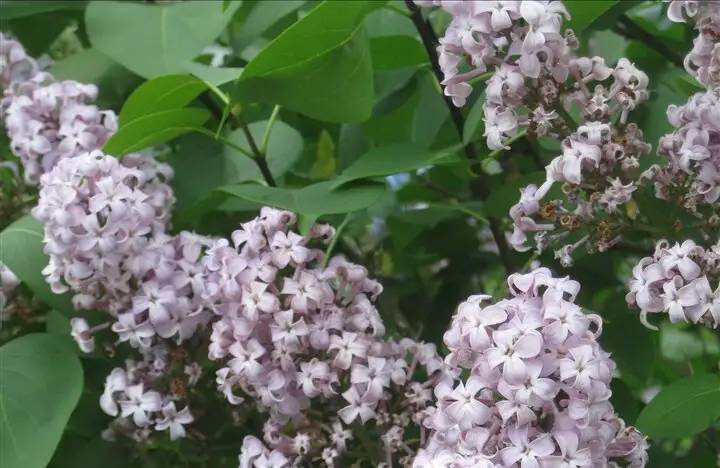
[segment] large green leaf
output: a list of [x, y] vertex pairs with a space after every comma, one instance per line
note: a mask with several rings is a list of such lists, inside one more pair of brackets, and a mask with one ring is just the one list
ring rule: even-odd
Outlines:
[[360, 157], [333, 181], [333, 187], [337, 187], [351, 181], [364, 178], [376, 177], [411, 171], [433, 164], [452, 162], [452, 153], [442, 152], [436, 152], [411, 144], [394, 144], [373, 149]]
[[675, 382], [662, 390], [642, 411], [637, 421], [637, 427], [644, 433], [653, 438], [669, 438], [673, 439], [691, 436], [706, 429], [720, 417], [720, 376], [716, 375], [704, 374], [706, 375], [694, 375]]
[[57, 80], [73, 80], [85, 83], [92, 83], [98, 85], [98, 97], [96, 104], [101, 108], [119, 108], [127, 96], [140, 82], [140, 78], [135, 75], [122, 66], [94, 48], [88, 48], [80, 51], [54, 63], [49, 70]]
[[207, 85], [201, 80], [193, 76], [188, 75], [173, 74], [158, 77], [145, 82], [130, 95], [123, 106], [119, 116], [121, 125], [126, 124], [142, 116], [156, 112], [181, 108], [185, 106], [206, 89]]
[[233, 2], [224, 12], [219, 1], [191, 1], [166, 4], [149, 4], [113, 1], [93, 1], [88, 6], [85, 17], [88, 34], [93, 46], [130, 70], [144, 77], [149, 78], [161, 75], [186, 72], [186, 65], [220, 34], [238, 7], [240, 2]]
[[144, 115], [120, 127], [118, 131], [106, 142], [103, 148], [104, 152], [118, 157], [133, 152], [155, 145], [164, 143], [183, 134], [193, 131], [202, 131], [202, 125], [209, 117], [208, 112], [202, 109], [189, 108], [167, 110]]
[[323, 215], [347, 213], [367, 208], [377, 201], [385, 191], [385, 186], [380, 184], [365, 184], [334, 190], [331, 182], [323, 182], [300, 188], [282, 188], [251, 184], [234, 185], [222, 187], [221, 191], [236, 197], [259, 204], [272, 206], [293, 211], [301, 215], [301, 231], [307, 232], [316, 219]]
[[576, 33], [580, 33], [586, 29], [619, 1], [617, 0], [571, 0], [565, 2], [566, 7], [572, 18], [566, 26], [572, 28]]
[[236, 33], [232, 35], [231, 40], [232, 46], [239, 52], [260, 36], [274, 24], [282, 18], [301, 7], [305, 2], [305, 0], [285, 0], [281, 1], [257, 1], [252, 7], [252, 9], [241, 25]]
[[25, 216], [16, 221], [0, 233], [0, 261], [9, 267], [22, 282], [40, 299], [54, 308], [65, 313], [69, 313], [73, 311], [71, 300], [69, 294], [57, 295], [51, 291], [41, 272], [48, 263], [48, 258], [43, 251], [43, 226], [30, 216]]
[[12, 19], [61, 10], [74, 9], [80, 10], [85, 7], [85, 2], [81, 1], [61, 1], [55, 0], [51, 1], [25, 0], [5, 0], [0, 5], [0, 16], [4, 21]]
[[377, 70], [385, 70], [422, 65], [428, 63], [428, 57], [422, 44], [416, 39], [412, 37], [404, 35], [399, 35], [395, 36], [386, 36], [370, 38], [370, 49], [374, 68]]
[[183, 68], [184, 70], [201, 79], [213, 85], [218, 86], [232, 81], [238, 78], [243, 71], [243, 68], [233, 67], [215, 67], [196, 62], [188, 62]]
[[334, 122], [362, 121], [370, 116], [374, 99], [371, 56], [362, 22], [366, 14], [385, 2], [364, 1], [324, 1], [306, 16], [283, 32], [257, 55], [246, 67], [236, 87], [236, 98], [241, 100], [277, 104], [320, 120]]
[[61, 438], [66, 424], [79, 399], [83, 384], [83, 371], [79, 360], [66, 340], [49, 334], [31, 334], [14, 339], [0, 348], [0, 432], [0, 465], [4, 468], [46, 468]]

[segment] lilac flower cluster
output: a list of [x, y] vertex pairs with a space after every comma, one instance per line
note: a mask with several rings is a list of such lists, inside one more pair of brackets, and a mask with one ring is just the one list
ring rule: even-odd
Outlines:
[[39, 203], [32, 213], [45, 226], [45, 251], [50, 257], [49, 263], [43, 272], [55, 293], [62, 293], [72, 289], [76, 308], [84, 309], [97, 308], [116, 314], [127, 307], [130, 291], [130, 278], [142, 278], [153, 265], [149, 263], [153, 258], [141, 256], [156, 233], [161, 233], [167, 220], [172, 199], [171, 189], [159, 177], [170, 176], [170, 168], [138, 155], [120, 161], [97, 150], [60, 161], [54, 169], [42, 176]]
[[[222, 239], [215, 242], [204, 259], [206, 287], [213, 309], [221, 318], [213, 324], [210, 349], [210, 358], [227, 360], [227, 366], [217, 371], [217, 385], [232, 405], [244, 401], [239, 392], [252, 397], [270, 412], [264, 438], [269, 448], [252, 436], [244, 441], [240, 466], [264, 466], [274, 460], [270, 466], [292, 466], [320, 457], [327, 466], [335, 466], [346, 450], [346, 442], [353, 434], [345, 428], [358, 419], [364, 424], [374, 418], [385, 446], [387, 461], [413, 455], [404, 438], [413, 416], [431, 401], [430, 389], [442, 371], [442, 362], [433, 346], [404, 339], [399, 342], [383, 338], [385, 328], [373, 302], [383, 287], [369, 277], [367, 269], [335, 256], [323, 267], [323, 251], [308, 247], [311, 238], [330, 238], [334, 232], [330, 226], [314, 226], [308, 238], [291, 231], [296, 215], [264, 207], [259, 217], [244, 224], [232, 234], [232, 242]], [[327, 437], [314, 441], [320, 433]], [[414, 380], [420, 374], [426, 377]]]
[[49, 170], [61, 159], [72, 157], [80, 153], [99, 149], [117, 128], [117, 119], [113, 111], [102, 111], [90, 103], [97, 97], [97, 86], [89, 84], [83, 84], [73, 81], [54, 82], [48, 73], [39, 73], [29, 80], [19, 83], [5, 91], [4, 109], [4, 120], [13, 153], [21, 158], [25, 172], [25, 178], [28, 183], [37, 184], [41, 175]]
[[697, 212], [699, 205], [712, 208], [720, 198], [720, 87], [692, 95], [685, 105], [679, 106], [672, 105], [668, 107], [668, 120], [676, 130], [662, 137], [659, 144], [658, 153], [667, 159], [665, 165], [653, 165], [643, 176], [654, 183], [657, 198], [673, 201], [683, 206], [692, 212]]
[[[550, 133], [555, 125], [557, 98], [560, 84], [566, 80], [569, 72], [569, 42], [561, 33], [562, 20], [569, 16], [561, 1], [518, 1], [462, 2], [447, 0], [415, 2], [421, 5], [439, 5], [453, 17], [438, 48], [440, 66], [444, 75], [445, 94], [451, 97], [456, 106], [463, 106], [472, 89], [468, 81], [488, 71], [495, 73], [487, 82], [485, 109], [485, 133], [489, 149], [505, 148], [505, 141], [517, 133], [520, 127], [530, 126], [540, 132]], [[521, 111], [520, 104], [525, 105], [529, 111]]]
[[[184, 398], [187, 387], [178, 388], [175, 393], [162, 394], [152, 388], [163, 388], [169, 385], [157, 385], [163, 380], [167, 380], [172, 371], [172, 363], [167, 349], [161, 345], [142, 350], [142, 361], [127, 360], [125, 368], [114, 368], [106, 379], [105, 388], [100, 400], [100, 406], [106, 414], [117, 417], [102, 435], [107, 440], [114, 440], [121, 435], [129, 435], [138, 442], [145, 442], [151, 436], [153, 427], [157, 431], [168, 431], [172, 440], [186, 436], [185, 426], [194, 420], [187, 406], [179, 410], [176, 404], [177, 400]], [[192, 388], [197, 382], [197, 377], [188, 380], [188, 385]]]
[[4, 33], [0, 33], [0, 87], [3, 90], [10, 88], [13, 83], [26, 81], [39, 73], [42, 67], [35, 59], [27, 55], [26, 51], [20, 43]]
[[700, 0], [672, 0], [667, 11], [668, 18], [672, 21], [679, 22], [693, 21], [698, 34], [693, 43], [693, 49], [689, 52], [684, 61], [685, 69], [698, 81], [709, 89], [720, 85], [720, 3], [713, 0], [708, 1]]
[[[583, 111], [583, 123], [562, 142], [562, 154], [552, 160], [546, 168], [546, 180], [540, 187], [530, 185], [522, 190], [519, 202], [510, 209], [514, 229], [510, 239], [511, 246], [520, 251], [528, 250], [528, 234], [533, 233], [536, 247], [539, 252], [563, 239], [573, 239], [556, 251], [556, 256], [565, 265], [571, 264], [573, 251], [585, 243], [589, 251], [604, 251], [616, 242], [626, 220], [623, 206], [632, 200], [632, 194], [637, 188], [636, 181], [639, 159], [650, 151], [650, 145], [644, 141], [642, 131], [633, 123], [626, 123], [627, 113], [647, 98], [647, 76], [626, 59], [621, 59], [611, 73], [614, 79], [609, 89], [597, 84], [592, 94], [584, 87], [567, 98], [581, 104]], [[564, 200], [556, 199], [541, 203], [555, 183], [561, 183]]]
[[671, 245], [664, 239], [657, 243], [653, 256], [644, 258], [633, 268], [633, 277], [629, 285], [630, 290], [626, 297], [627, 303], [639, 307], [642, 322], [650, 328], [657, 329], [647, 322], [647, 313], [667, 313], [671, 322], [686, 322], [699, 323], [714, 328], [720, 327], [720, 242], [707, 250], [690, 240]]
[[139, 441], [147, 440], [153, 427], [158, 431], [169, 430], [171, 439], [184, 436], [183, 425], [192, 421], [184, 389], [197, 383], [197, 363], [188, 362], [184, 374], [168, 364], [168, 339], [178, 343], [189, 340], [198, 328], [208, 323], [213, 314], [204, 306], [201, 258], [211, 239], [185, 231], [173, 237], [165, 233], [174, 196], [167, 182], [172, 175], [171, 168], [146, 155], [130, 154], [119, 160], [98, 150], [60, 160], [53, 169], [42, 175], [39, 203], [32, 214], [45, 225], [45, 251], [49, 256], [49, 263], [43, 273], [55, 293], [73, 292], [73, 305], [78, 309], [97, 309], [106, 311], [112, 319], [92, 327], [82, 318], [71, 320], [72, 334], [83, 352], [95, 351], [95, 335], [109, 329], [116, 335], [116, 344], [126, 342], [143, 357], [139, 364], [129, 361], [127, 369], [115, 369], [107, 379], [100, 407], [115, 418], [106, 436], [113, 437], [123, 434]]
[[610, 400], [610, 382], [616, 365], [596, 341], [601, 332], [601, 318], [596, 315], [587, 315], [573, 302], [581, 286], [568, 278], [553, 278], [548, 269], [540, 268], [528, 274], [514, 274], [507, 278], [512, 297], [490, 304], [488, 295], [472, 296], [460, 305], [444, 338], [450, 352], [445, 361], [460, 368], [467, 377], [441, 382], [435, 387], [436, 405], [425, 412], [424, 424], [431, 434], [428, 442], [415, 459], [414, 467], [441, 466], [493, 467], [584, 466], [607, 466], [621, 460], [631, 467], [644, 467], [647, 459], [645, 438], [634, 428], [627, 426], [615, 413]]

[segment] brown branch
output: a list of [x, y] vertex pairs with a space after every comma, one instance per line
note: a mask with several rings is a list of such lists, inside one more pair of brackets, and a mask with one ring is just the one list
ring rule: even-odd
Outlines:
[[[439, 42], [438, 38], [429, 22], [423, 17], [419, 7], [411, 0], [404, 0], [410, 13], [410, 18], [418, 31], [436, 77], [439, 82], [444, 81], [443, 73], [440, 67], [437, 49]], [[464, 154], [470, 162], [472, 170], [475, 175], [470, 184], [471, 192], [480, 199], [486, 201], [490, 193], [487, 178], [483, 172], [474, 144], [470, 142], [463, 146]], [[491, 232], [498, 249], [501, 260], [507, 273], [512, 273], [514, 269], [506, 239], [499, 220], [493, 217], [488, 217]], [[443, 98], [461, 141], [463, 137], [464, 125], [464, 118], [459, 108], [454, 105], [450, 97], [443, 93]]]
[[[264, 179], [269, 186], [276, 186], [276, 183], [268, 165], [264, 154], [257, 145], [254, 138], [251, 133], [247, 124], [241, 115], [232, 113], [239, 127], [243, 132], [250, 147], [253, 156], [252, 159], [258, 167]], [[207, 93], [203, 93], [199, 98], [218, 121], [222, 121], [223, 112]]]

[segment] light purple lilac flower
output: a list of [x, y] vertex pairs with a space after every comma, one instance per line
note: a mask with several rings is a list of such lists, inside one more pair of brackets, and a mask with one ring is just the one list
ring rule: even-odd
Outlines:
[[81, 153], [99, 149], [117, 129], [117, 119], [113, 111], [102, 111], [90, 103], [96, 99], [97, 87], [91, 84], [83, 84], [73, 81], [55, 82], [48, 73], [39, 73], [29, 80], [18, 83], [6, 91], [3, 103], [5, 126], [10, 140], [11, 150], [22, 160], [26, 182], [37, 184], [41, 175], [49, 171], [62, 159], [73, 157]]
[[687, 322], [703, 324], [713, 328], [720, 326], [720, 244], [706, 249], [689, 240], [671, 245], [663, 239], [657, 243], [653, 256], [644, 258], [633, 268], [633, 276], [629, 284], [629, 292], [626, 297], [628, 303], [639, 308], [642, 322], [648, 327], [657, 329], [647, 321], [647, 314], [667, 313], [671, 322]]
[[709, 89], [720, 86], [720, 36], [720, 3], [713, 0], [707, 1], [672, 0], [668, 6], [667, 15], [670, 20], [676, 22], [692, 22], [698, 32], [693, 42], [693, 48], [686, 56], [684, 61], [685, 69], [699, 82]]
[[579, 283], [567, 278], [554, 278], [546, 268], [539, 268], [528, 274], [513, 274], [507, 280], [512, 297], [493, 303], [487, 295], [472, 296], [459, 307], [443, 340], [451, 352], [445, 359], [449, 366], [462, 370], [467, 377], [441, 380], [435, 387], [436, 404], [424, 411], [423, 426], [430, 432], [427, 444], [418, 452], [413, 467], [473, 466], [478, 467], [603, 466], [622, 460], [630, 467], [644, 467], [647, 459], [645, 438], [634, 428], [627, 426], [616, 414], [610, 401], [610, 382], [616, 365], [596, 341], [603, 325], [599, 316], [585, 313], [573, 302], [580, 289]]

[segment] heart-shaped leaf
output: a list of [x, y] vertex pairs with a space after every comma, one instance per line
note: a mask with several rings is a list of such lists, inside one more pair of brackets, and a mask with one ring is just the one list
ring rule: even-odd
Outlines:
[[4, 263], [39, 299], [56, 309], [67, 314], [73, 311], [72, 303], [69, 294], [57, 295], [51, 291], [41, 272], [48, 263], [48, 257], [43, 251], [43, 239], [44, 235], [42, 225], [30, 216], [26, 216], [17, 220], [0, 233], [0, 262]]
[[93, 1], [87, 7], [85, 21], [90, 40], [94, 47], [132, 71], [146, 78], [175, 73], [187, 73], [187, 65], [195, 57], [221, 33], [241, 3], [232, 1], [227, 9], [223, 10], [220, 3], [215, 1], [191, 1], [166, 4], [157, 4], [111, 1]]
[[246, 67], [237, 85], [235, 96], [238, 100], [277, 104], [320, 120], [334, 122], [362, 121], [370, 116], [374, 102], [373, 71], [368, 43], [362, 23], [366, 14], [386, 2], [364, 1], [348, 2], [325, 1], [281, 34], [259, 53]]
[[706, 429], [720, 417], [720, 376], [709, 374], [703, 375], [694, 375], [675, 382], [661, 390], [642, 411], [637, 421], [638, 428], [644, 433], [653, 438], [668, 438], [675, 439], [694, 435]]
[[209, 113], [202, 109], [185, 108], [162, 111], [144, 115], [122, 126], [105, 144], [103, 148], [103, 152], [119, 157], [129, 153], [138, 151], [148, 147], [166, 142], [183, 134], [193, 131], [203, 131], [203, 124], [209, 117]]
[[65, 338], [48, 334], [30, 334], [15, 339], [0, 347], [0, 434], [0, 466], [7, 468], [43, 468], [47, 466], [60, 440], [68, 420], [80, 397], [83, 385], [83, 373], [80, 361]]

